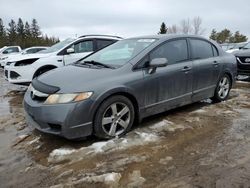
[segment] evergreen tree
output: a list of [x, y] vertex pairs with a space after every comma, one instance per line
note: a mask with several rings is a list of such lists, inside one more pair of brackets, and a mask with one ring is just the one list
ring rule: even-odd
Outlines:
[[237, 30], [234, 35], [232, 35], [234, 36], [230, 38], [230, 42], [234, 43], [238, 43], [247, 41], [249, 39], [244, 35], [240, 34], [239, 30], [238, 32]]
[[162, 22], [159, 33], [157, 34], [166, 34], [168, 29], [165, 24], [166, 23]]
[[24, 26], [23, 22], [21, 18], [18, 19], [17, 28], [17, 43], [21, 46], [23, 46], [24, 40]]
[[216, 31], [217, 30], [213, 29], [210, 35], [210, 39], [212, 39], [218, 42], [219, 43], [235, 43], [244, 42], [248, 40], [248, 39], [245, 35], [241, 34], [239, 33], [241, 32], [237, 31], [233, 35], [231, 31], [227, 29], [225, 29], [220, 32], [216, 32]]
[[31, 33], [32, 37], [37, 38], [38, 39], [41, 34], [40, 27], [39, 27], [36, 19], [32, 19], [31, 29]]
[[12, 18], [9, 24], [8, 23], [9, 27], [8, 29], [7, 27], [8, 42], [10, 46], [11, 44], [14, 45], [16, 44], [16, 34], [17, 36], [16, 29], [16, 24], [14, 20]]
[[4, 25], [2, 20], [0, 17], [0, 47], [3, 46], [7, 45], [6, 44], [6, 33]]
[[215, 40], [213, 41], [217, 41], [217, 33], [215, 29], [213, 29], [210, 35], [210, 39]]
[[24, 31], [24, 45], [25, 47], [30, 46], [31, 46], [31, 41], [30, 43], [31, 39], [31, 35], [30, 26], [28, 22], [25, 22]]

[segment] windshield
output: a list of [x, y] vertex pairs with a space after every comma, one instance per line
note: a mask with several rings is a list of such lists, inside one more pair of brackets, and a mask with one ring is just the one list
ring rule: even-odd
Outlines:
[[250, 49], [250, 43], [248, 43], [242, 48], [246, 49]]
[[70, 39], [67, 39], [58, 43], [57, 43], [54, 45], [45, 50], [44, 50], [39, 53], [50, 53], [55, 52], [61, 49], [67, 45], [68, 44], [74, 41], [76, 39], [74, 39], [68, 38]]
[[142, 51], [150, 45], [156, 41], [156, 39], [125, 39], [127, 40], [123, 40], [116, 42], [116, 43], [105, 48], [82, 60], [81, 63], [92, 61], [97, 62], [115, 67], [119, 67], [123, 65], [133, 58]]
[[0, 52], [4, 51], [7, 47], [6, 46], [1, 48], [0, 47]]

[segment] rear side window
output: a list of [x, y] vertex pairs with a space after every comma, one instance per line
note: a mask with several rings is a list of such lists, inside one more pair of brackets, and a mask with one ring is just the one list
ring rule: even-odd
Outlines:
[[219, 56], [218, 49], [213, 45], [212, 44], [213, 54], [215, 57]]
[[190, 39], [190, 42], [192, 51], [192, 55], [193, 59], [204, 59], [209, 58], [214, 56], [213, 54], [212, 45], [210, 43], [203, 40], [195, 39]]
[[103, 40], [97, 39], [96, 43], [97, 47], [97, 50], [99, 50], [112, 44], [116, 41], [112, 40]]
[[181, 40], [176, 40], [168, 42], [160, 46], [151, 52], [150, 57], [151, 60], [157, 58], [167, 58], [169, 64], [172, 64], [184, 61], [188, 59], [188, 54], [187, 41], [184, 39], [179, 39]]

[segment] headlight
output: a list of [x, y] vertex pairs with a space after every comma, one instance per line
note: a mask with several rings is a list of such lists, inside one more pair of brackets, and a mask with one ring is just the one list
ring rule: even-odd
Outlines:
[[75, 102], [85, 100], [91, 97], [93, 93], [94, 92], [82, 92], [84, 93], [67, 94], [56, 94], [48, 95], [50, 96], [46, 99], [45, 104], [59, 104], [64, 103]]
[[6, 65], [8, 66], [15, 63], [17, 62], [7, 62]]
[[15, 65], [13, 66], [25, 66], [33, 64], [33, 63], [39, 59], [40, 58], [35, 58], [31, 59], [26, 59], [15, 62]]

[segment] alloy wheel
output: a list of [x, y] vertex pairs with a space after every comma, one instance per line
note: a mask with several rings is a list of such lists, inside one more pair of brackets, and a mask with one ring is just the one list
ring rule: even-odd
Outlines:
[[120, 102], [116, 102], [112, 104], [105, 110], [105, 111], [103, 115], [102, 122], [102, 127], [105, 133], [112, 137], [121, 135], [126, 130], [129, 125], [131, 116], [129, 107], [125, 104]]
[[219, 85], [218, 92], [218, 96], [222, 99], [226, 98], [229, 92], [230, 88], [230, 80], [229, 82], [228, 77], [225, 76], [220, 80]]

